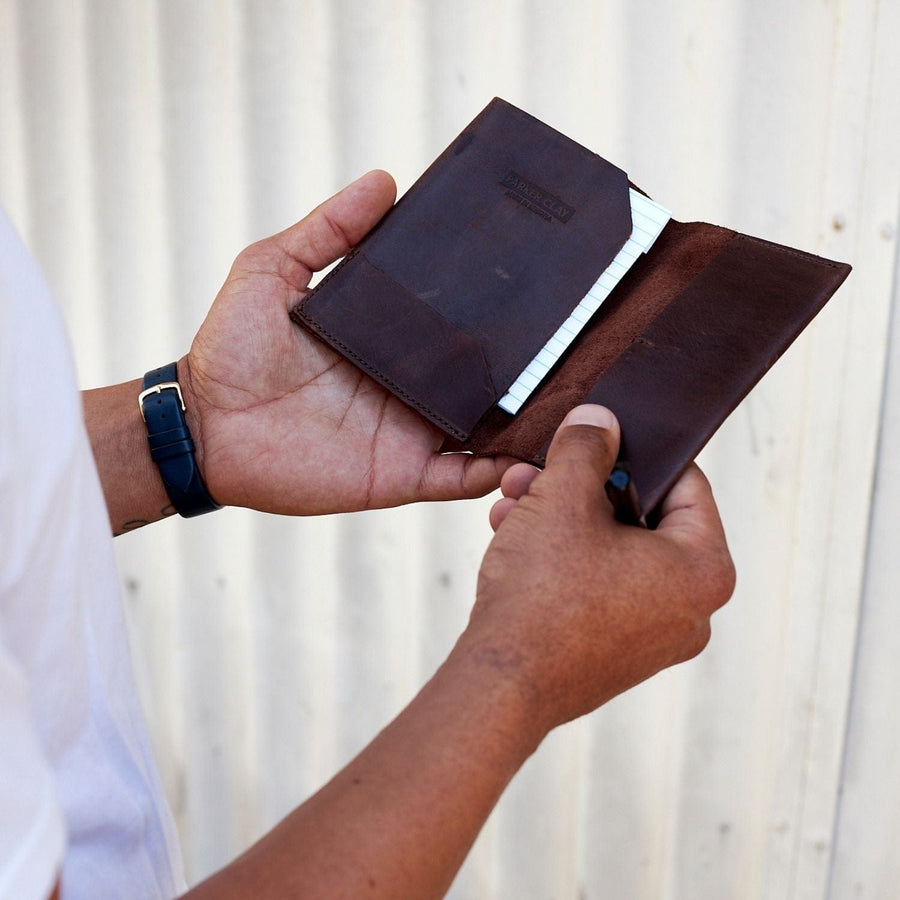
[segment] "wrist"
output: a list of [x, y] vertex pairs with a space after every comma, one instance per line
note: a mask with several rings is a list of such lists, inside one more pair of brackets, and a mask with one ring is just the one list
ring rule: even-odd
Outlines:
[[141, 415], [144, 420], [151, 457], [158, 468], [164, 486], [174, 508], [183, 517], [192, 517], [219, 509], [220, 505], [212, 497], [203, 479], [196, 455], [197, 448], [188, 421], [184, 389], [186, 386], [189, 402], [194, 400], [189, 371], [179, 372], [177, 363], [171, 363], [145, 373], [138, 399]]
[[86, 391], [82, 394], [84, 417], [105, 499], [113, 534], [118, 535], [170, 515], [174, 512], [157, 469], [151, 460], [145, 426], [135, 400], [142, 389], [140, 378], [116, 385]]
[[491, 730], [503, 739], [509, 751], [519, 756], [519, 765], [535, 751], [554, 725], [543, 712], [541, 692], [526, 670], [521, 655], [512, 647], [480, 638], [475, 638], [466, 631], [459, 639], [445, 663], [436, 673], [435, 680], [440, 681], [446, 678], [470, 698], [471, 702], [484, 708]]
[[194, 454], [197, 467], [205, 484], [209, 487], [209, 480], [207, 476], [202, 407], [202, 403], [194, 389], [194, 382], [193, 373], [188, 354], [177, 360], [177, 372], [185, 407], [184, 414], [186, 422], [195, 446]]

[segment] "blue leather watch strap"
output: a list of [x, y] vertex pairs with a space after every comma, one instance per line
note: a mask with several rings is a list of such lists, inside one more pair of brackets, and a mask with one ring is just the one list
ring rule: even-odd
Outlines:
[[139, 397], [139, 405], [147, 428], [151, 457], [158, 467], [167, 493], [177, 512], [184, 517], [191, 517], [222, 508], [210, 495], [202, 479], [195, 457], [195, 447], [187, 425], [183, 400], [177, 377], [177, 364], [173, 363], [147, 373], [143, 380], [143, 390]]

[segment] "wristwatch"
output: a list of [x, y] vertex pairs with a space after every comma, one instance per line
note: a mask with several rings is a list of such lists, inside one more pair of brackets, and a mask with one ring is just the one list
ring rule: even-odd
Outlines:
[[195, 457], [195, 445], [191, 437], [185, 417], [185, 406], [177, 374], [177, 363], [172, 363], [146, 373], [143, 380], [143, 389], [138, 398], [141, 414], [146, 424], [151, 455], [160, 472], [167, 493], [177, 512], [184, 517], [191, 517], [220, 509], [220, 505], [212, 498], [203, 481]]

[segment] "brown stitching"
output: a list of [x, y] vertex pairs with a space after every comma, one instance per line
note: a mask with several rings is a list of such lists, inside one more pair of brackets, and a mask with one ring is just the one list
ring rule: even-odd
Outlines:
[[836, 262], [812, 253], [793, 248], [760, 238], [740, 233], [736, 233], [735, 238], [741, 239], [752, 242], [764, 247], [777, 250], [785, 254], [790, 255], [808, 262], [818, 264], [832, 268], [839, 268], [842, 264]]
[[459, 429], [443, 417], [434, 412], [406, 391], [385, 374], [367, 362], [306, 312], [301, 315], [298, 305], [292, 312], [292, 318], [300, 317], [302, 321], [309, 324], [334, 347], [339, 349], [344, 356], [350, 358], [362, 369], [378, 380], [395, 394], [428, 418], [462, 441], [466, 440], [468, 435]]

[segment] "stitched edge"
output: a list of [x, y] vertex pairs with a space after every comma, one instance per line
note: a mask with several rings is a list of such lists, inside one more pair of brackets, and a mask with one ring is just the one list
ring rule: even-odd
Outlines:
[[344, 357], [351, 359], [355, 364], [377, 380], [398, 397], [458, 439], [464, 442], [470, 436], [458, 428], [411, 395], [381, 371], [366, 361], [305, 311], [301, 315], [300, 308], [304, 305], [305, 299], [291, 311], [292, 320], [311, 325], [319, 335], [325, 338], [332, 347], [339, 350]]
[[805, 251], [753, 236], [740, 233], [736, 233], [734, 237], [767, 247], [776, 249], [788, 255], [794, 256], [800, 259], [834, 269], [841, 268], [847, 265], [847, 264], [836, 261]]

